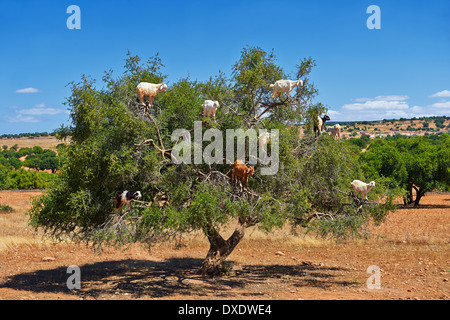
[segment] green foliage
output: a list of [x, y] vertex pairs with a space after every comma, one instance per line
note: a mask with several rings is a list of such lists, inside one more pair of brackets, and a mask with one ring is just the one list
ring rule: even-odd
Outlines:
[[[33, 169], [42, 170], [51, 169], [54, 174], [59, 165], [59, 161], [55, 152], [51, 150], [43, 150], [41, 147], [37, 146], [32, 148], [21, 148], [15, 147], [8, 150], [6, 149], [0, 152], [0, 189], [43, 189], [47, 188], [53, 179], [51, 175], [44, 172], [28, 171], [22, 168], [22, 166]], [[20, 158], [26, 156], [25, 162], [21, 162]]]
[[[10, 189], [14, 190], [19, 189], [44, 189], [48, 188], [51, 184], [55, 177], [55, 175], [44, 172], [38, 172], [21, 168], [20, 170], [9, 171], [6, 177], [5, 182], [2, 189]], [[0, 187], [2, 186], [0, 180]]]
[[361, 161], [364, 169], [372, 180], [381, 177], [385, 177], [403, 189], [407, 194], [405, 197], [405, 203], [413, 203], [412, 189], [415, 189], [418, 195], [414, 203], [418, 205], [421, 197], [426, 193], [435, 189], [446, 191], [450, 190], [450, 136], [447, 134], [416, 137], [403, 137], [401, 136], [388, 139], [376, 140], [361, 157]]
[[4, 165], [0, 162], [0, 190], [2, 189], [6, 189], [6, 188], [8, 185], [8, 175], [9, 169]]
[[244, 112], [251, 112], [255, 106], [254, 107], [255, 98], [257, 97], [261, 99], [270, 97], [271, 93], [269, 86], [277, 80], [284, 78], [284, 75], [280, 67], [275, 64], [275, 57], [273, 52], [267, 53], [259, 47], [246, 47], [241, 53], [241, 58], [233, 67], [232, 79], [234, 84], [234, 91], [237, 97], [240, 97], [241, 101], [241, 107]]
[[318, 140], [314, 151], [309, 153], [309, 159], [304, 165], [300, 181], [303, 181], [303, 187], [309, 191], [309, 199], [313, 207], [321, 210], [332, 211], [338, 210], [343, 200], [343, 195], [336, 190], [348, 190], [350, 182], [356, 179], [363, 179], [363, 173], [357, 164], [356, 159], [352, 155], [345, 147], [337, 145], [330, 135], [323, 135]]
[[[177, 129], [183, 128], [189, 130], [193, 129], [193, 122], [200, 119], [197, 116], [203, 112], [202, 104], [206, 97], [202, 99], [202, 85], [196, 81], [193, 81], [188, 78], [180, 79], [181, 80], [169, 87], [164, 96], [160, 98], [159, 103], [164, 106], [164, 112], [158, 117], [158, 121], [161, 128], [163, 136], [170, 137], [171, 133]], [[166, 140], [165, 142], [170, 142], [170, 140]], [[220, 115], [219, 110], [217, 115]], [[178, 111], [183, 110], [183, 112]]]
[[[50, 150], [43, 150], [41, 146], [36, 146], [32, 148], [20, 148], [20, 150], [16, 147], [9, 150], [4, 149], [3, 151], [0, 151], [0, 163], [5, 166], [16, 170], [22, 167], [22, 166], [27, 167], [34, 169], [43, 170], [49, 169], [55, 172], [58, 167], [58, 160], [57, 155], [54, 151]], [[23, 164], [20, 158], [27, 156]]]
[[5, 205], [0, 205], [0, 212], [5, 212], [9, 213], [13, 212], [13, 208], [11, 206], [7, 205], [3, 204]]
[[369, 202], [365, 203], [351, 195], [350, 183], [356, 179], [366, 181], [364, 172], [358, 161], [359, 153], [352, 144], [342, 143], [336, 143], [329, 135], [323, 135], [315, 142], [304, 139], [300, 155], [300, 169], [299, 183], [295, 188], [296, 190], [291, 200], [292, 206], [292, 215], [294, 223], [306, 226], [308, 231], [313, 231], [320, 236], [340, 239], [351, 236], [355, 237], [364, 236], [364, 226], [371, 220], [377, 223], [381, 223], [390, 211], [394, 211], [396, 207], [393, 202], [394, 197], [398, 195], [398, 190], [391, 188], [384, 179], [378, 179], [376, 187], [368, 194]]
[[[368, 140], [370, 139], [369, 136], [363, 136], [360, 138], [352, 138], [348, 139], [346, 143], [348, 143], [358, 147], [360, 149], [366, 148], [369, 141]], [[366, 137], [368, 138], [363, 138]]]

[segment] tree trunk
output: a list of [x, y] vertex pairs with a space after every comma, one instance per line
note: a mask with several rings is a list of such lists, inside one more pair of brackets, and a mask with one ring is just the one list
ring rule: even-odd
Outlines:
[[416, 198], [414, 202], [414, 207], [419, 206], [420, 199], [425, 195], [425, 192], [420, 188], [414, 188], [416, 191]]
[[231, 253], [244, 236], [245, 234], [245, 228], [244, 224], [240, 222], [231, 236], [226, 240], [224, 239], [212, 225], [208, 223], [207, 227], [204, 230], [210, 244], [210, 248], [208, 253], [204, 261], [203, 261], [201, 269], [199, 270], [199, 274], [206, 275], [220, 275], [223, 271], [223, 264], [225, 260]]

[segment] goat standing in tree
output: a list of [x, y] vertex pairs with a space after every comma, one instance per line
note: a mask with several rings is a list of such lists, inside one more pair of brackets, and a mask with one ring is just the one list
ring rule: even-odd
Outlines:
[[316, 132], [318, 132], [318, 136], [319, 135], [326, 130], [323, 129], [326, 121], [330, 120], [329, 116], [327, 115], [322, 116], [324, 117], [317, 116], [317, 123], [314, 123], [314, 133], [316, 137]]
[[367, 200], [368, 200], [367, 195], [368, 192], [374, 187], [375, 187], [375, 181], [372, 181], [368, 184], [363, 182], [359, 180], [355, 180], [351, 182], [351, 187], [353, 191], [353, 194], [356, 198], [356, 192], [359, 192], [363, 195], [361, 196]]
[[295, 81], [291, 80], [279, 80], [275, 82], [276, 83], [270, 85], [270, 88], [273, 88], [273, 93], [271, 97], [271, 101], [276, 95], [281, 101], [281, 93], [285, 92], [288, 97], [289, 97], [290, 92], [296, 87], [302, 87], [304, 82], [300, 79], [299, 79]]
[[147, 108], [150, 108], [154, 105], [152, 104], [153, 100], [159, 92], [165, 92], [167, 89], [167, 85], [163, 83], [156, 84], [144, 82], [140, 82], [136, 89], [136, 92], [139, 96], [142, 105], [146, 106], [144, 102], [144, 99], [146, 95], [148, 98], [148, 103]]
[[250, 166], [249, 168], [245, 163], [240, 160], [236, 160], [233, 165], [233, 167], [231, 173], [231, 179], [233, 183], [236, 180], [240, 180], [241, 183], [243, 188], [245, 183], [245, 189], [249, 190], [248, 183], [248, 177], [254, 174], [254, 168]]

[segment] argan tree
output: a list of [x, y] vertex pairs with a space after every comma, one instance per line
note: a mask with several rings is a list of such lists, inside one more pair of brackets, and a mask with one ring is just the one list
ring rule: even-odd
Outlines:
[[[310, 73], [315, 64], [313, 58], [301, 59], [292, 74], [288, 74], [278, 65], [274, 54], [257, 47], [245, 47], [228, 78], [222, 72], [203, 82], [193, 80], [188, 77], [169, 84], [167, 91], [158, 95], [149, 110], [140, 105], [134, 88], [142, 81], [157, 83], [167, 81], [159, 55], [142, 64], [139, 57], [128, 54], [124, 73], [117, 76], [111, 71], [104, 73], [102, 88], [95, 87], [96, 81], [84, 75], [80, 81], [71, 83], [72, 94], [66, 101], [71, 112], [72, 126], [60, 129], [59, 136], [62, 140], [70, 135], [70, 142], [60, 152], [60, 168], [57, 180], [51, 188], [35, 202], [30, 213], [32, 225], [58, 240], [70, 235], [73, 240], [92, 242], [98, 247], [139, 242], [149, 245], [200, 229], [211, 245], [199, 272], [203, 274], [219, 274], [226, 259], [243, 238], [248, 227], [257, 226], [268, 232], [288, 224], [306, 231], [313, 231], [323, 236], [340, 237], [362, 235], [366, 224], [371, 220], [379, 223], [393, 207], [391, 193], [381, 183], [370, 193], [371, 201], [363, 201], [350, 195], [350, 182], [354, 179], [364, 179], [364, 174], [353, 152], [327, 135], [315, 139], [311, 133], [300, 139], [298, 126], [303, 125], [307, 128], [318, 114], [326, 111], [322, 104], [314, 101], [318, 93], [310, 78]], [[237, 143], [242, 136], [233, 137], [237, 147], [231, 151], [235, 157], [230, 161], [213, 152], [216, 162], [174, 162], [175, 148], [185, 142], [181, 153], [184, 159], [193, 159], [196, 151], [205, 152], [212, 143], [226, 144], [225, 132], [230, 129], [243, 134], [243, 143]], [[272, 174], [261, 174], [269, 165], [257, 157], [250, 159], [252, 143], [248, 133], [262, 129], [278, 130], [278, 136], [269, 143], [268, 154], [279, 162], [277, 168]], [[231, 182], [228, 175], [232, 163], [240, 151], [248, 162], [254, 161], [255, 174], [249, 178], [249, 190], [242, 189], [239, 184]], [[140, 202], [134, 202], [130, 210], [114, 211], [114, 196], [123, 190], [140, 190], [143, 196]], [[303, 79], [303, 86], [272, 101], [270, 85], [278, 79]], [[216, 121], [202, 115], [202, 104], [205, 99], [217, 100], [221, 104], [216, 113]], [[190, 133], [201, 128], [201, 142], [172, 138], [175, 130], [184, 129]], [[234, 221], [237, 225], [234, 231], [227, 239], [222, 236], [225, 227]], [[222, 138], [206, 136], [211, 127], [225, 134]]]

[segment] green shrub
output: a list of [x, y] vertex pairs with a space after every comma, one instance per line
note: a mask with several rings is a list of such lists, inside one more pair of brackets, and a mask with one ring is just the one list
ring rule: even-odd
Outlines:
[[0, 212], [5, 212], [9, 213], [13, 212], [13, 208], [8, 205], [0, 205]]

